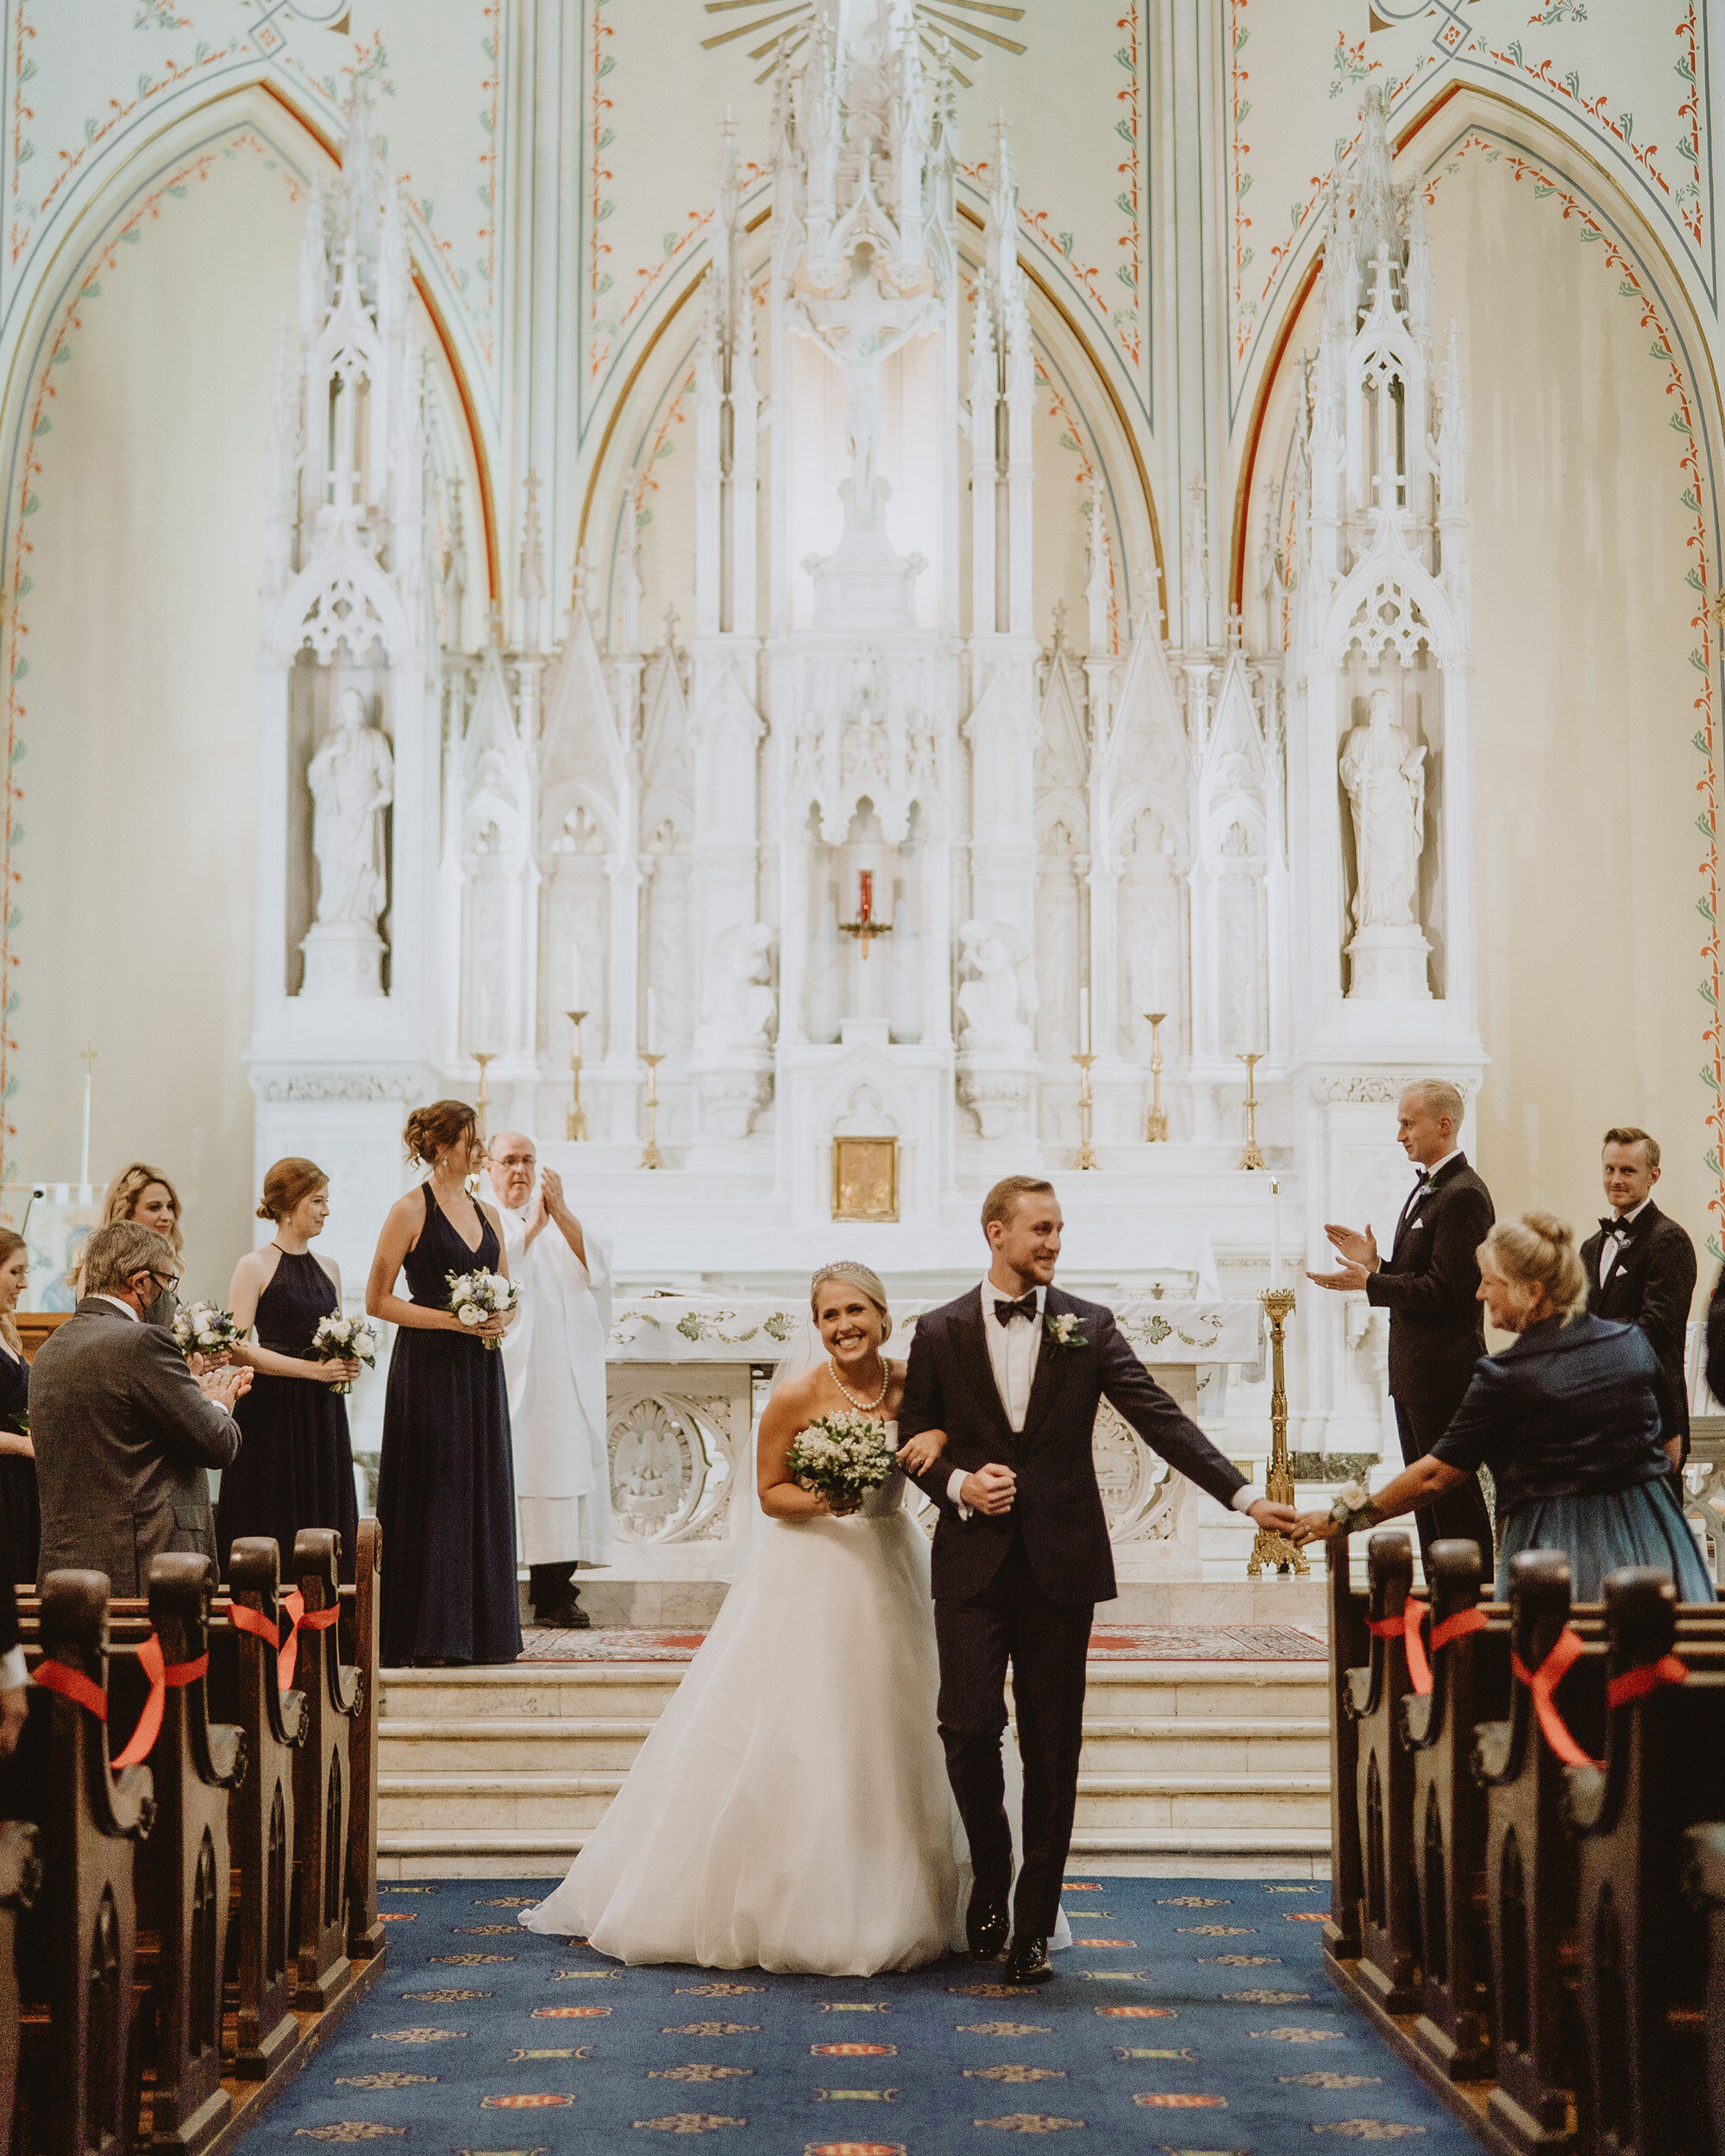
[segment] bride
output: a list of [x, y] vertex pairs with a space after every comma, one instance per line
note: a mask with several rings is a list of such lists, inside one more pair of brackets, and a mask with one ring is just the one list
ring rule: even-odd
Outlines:
[[[618, 1794], [559, 1889], [519, 1920], [535, 1932], [581, 1936], [616, 1959], [854, 1976], [918, 1967], [964, 1945], [963, 1838], [950, 1797], [937, 1722], [938, 1670], [926, 1539], [902, 1507], [905, 1476], [899, 1470], [848, 1517], [789, 1479], [792, 1440], [820, 1414], [860, 1412], [883, 1421], [891, 1443], [905, 1373], [881, 1353], [892, 1327], [882, 1285], [869, 1268], [845, 1261], [815, 1276], [810, 1302], [825, 1358], [780, 1387], [760, 1422], [757, 1491], [765, 1514], [756, 1551]], [[945, 1442], [938, 1431], [906, 1445], [902, 1457], [918, 1469], [932, 1464]]]

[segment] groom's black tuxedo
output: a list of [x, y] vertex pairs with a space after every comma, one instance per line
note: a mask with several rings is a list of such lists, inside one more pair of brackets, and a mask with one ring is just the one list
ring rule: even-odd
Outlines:
[[[1051, 1601], [1089, 1604], [1115, 1597], [1111, 1546], [1095, 1470], [1092, 1438], [1099, 1403], [1103, 1395], [1163, 1458], [1226, 1506], [1245, 1479], [1152, 1379], [1121, 1335], [1109, 1310], [1051, 1287], [1046, 1292], [1042, 1338], [1022, 1434], [1012, 1433], [989, 1363], [979, 1288], [918, 1319], [898, 1422], [901, 1443], [929, 1428], [944, 1429], [949, 1439], [944, 1457], [918, 1482], [941, 1510], [932, 1554], [936, 1601], [974, 1595], [986, 1588], [1002, 1562], [1015, 1532], [1021, 1532], [1032, 1571]], [[1010, 1514], [961, 1520], [945, 1493], [953, 1470], [973, 1471], [991, 1462], [1010, 1466], [1017, 1476], [1017, 1499]], [[1076, 1319], [1085, 1344], [1060, 1347], [1047, 1335], [1046, 1321], [1063, 1314]]]
[[[1104, 1396], [1163, 1457], [1226, 1505], [1245, 1480], [1150, 1377], [1105, 1308], [1049, 1288], [1022, 1433], [1013, 1434], [990, 1361], [982, 1307], [983, 1287], [918, 1319], [899, 1416], [900, 1442], [934, 1427], [948, 1433], [944, 1456], [917, 1481], [941, 1511], [934, 1539], [932, 1583], [941, 1676], [939, 1717], [950, 1778], [969, 1842], [979, 1901], [1004, 1906], [1013, 1865], [1001, 1760], [1007, 1668], [1011, 1664], [1024, 1773], [1022, 1862], [1014, 1897], [1013, 1926], [1019, 1937], [1048, 1937], [1054, 1925], [1076, 1805], [1088, 1639], [1095, 1602], [1114, 1597], [1116, 1579], [1091, 1448], [1098, 1404]], [[1014, 1504], [1007, 1514], [962, 1517], [946, 1493], [954, 1470], [973, 1471], [992, 1463], [1011, 1467], [1017, 1477]], [[1075, 1319], [1083, 1344], [1057, 1345], [1048, 1321]]]

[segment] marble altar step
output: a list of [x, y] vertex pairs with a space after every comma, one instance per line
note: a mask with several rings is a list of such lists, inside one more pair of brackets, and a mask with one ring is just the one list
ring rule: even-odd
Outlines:
[[[565, 1867], [603, 1814], [654, 1721], [682, 1677], [687, 1663], [518, 1664], [508, 1669], [385, 1672], [380, 1728], [380, 1853], [386, 1876], [548, 1876]], [[1327, 1852], [1329, 1810], [1324, 1664], [1092, 1663], [1074, 1852], [1077, 1863], [1150, 1871], [1260, 1869], [1307, 1877]]]

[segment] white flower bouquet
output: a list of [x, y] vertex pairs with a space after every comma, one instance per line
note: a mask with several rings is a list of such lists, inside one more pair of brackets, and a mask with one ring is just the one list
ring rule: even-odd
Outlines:
[[[503, 1275], [480, 1269], [464, 1275], [446, 1275], [451, 1293], [448, 1307], [463, 1327], [478, 1327], [490, 1316], [499, 1315], [514, 1309], [518, 1297], [515, 1285]], [[501, 1344], [497, 1338], [486, 1338], [483, 1344], [487, 1350], [495, 1351]]]
[[171, 1330], [176, 1344], [187, 1357], [196, 1354], [210, 1357], [227, 1352], [240, 1344], [244, 1336], [230, 1312], [210, 1301], [203, 1300], [179, 1307], [173, 1319]]
[[[336, 1313], [321, 1318], [310, 1344], [307, 1359], [317, 1362], [357, 1360], [368, 1369], [374, 1369], [378, 1335], [367, 1320]], [[348, 1396], [353, 1390], [352, 1382], [343, 1381], [330, 1388], [336, 1396]]]
[[867, 1492], [886, 1482], [897, 1463], [882, 1424], [862, 1413], [836, 1413], [818, 1417], [794, 1438], [787, 1458], [791, 1478], [797, 1486], [825, 1496], [836, 1514], [855, 1512]]

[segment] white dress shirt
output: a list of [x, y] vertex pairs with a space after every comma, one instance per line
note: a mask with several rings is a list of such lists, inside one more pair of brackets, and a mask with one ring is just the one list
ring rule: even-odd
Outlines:
[[129, 1304], [111, 1295], [98, 1293], [92, 1295], [91, 1299], [102, 1300], [119, 1310], [135, 1322], [143, 1322], [140, 1313]]
[[[996, 1387], [1010, 1428], [1016, 1436], [1023, 1432], [1044, 1330], [1046, 1288], [1035, 1288], [1036, 1317], [1032, 1324], [1016, 1317], [1003, 1324], [995, 1313], [995, 1303], [1018, 1300], [986, 1276], [980, 1288], [985, 1341]], [[949, 1477], [948, 1496], [963, 1519], [969, 1520], [972, 1509], [963, 1502], [961, 1492], [968, 1471], [957, 1468]], [[1245, 1485], [1233, 1495], [1233, 1508], [1245, 1513], [1265, 1495], [1261, 1486]]]
[[[1599, 1285], [1603, 1288], [1606, 1283], [1625, 1247], [1628, 1236], [1607, 1234], [1603, 1241], [1598, 1259]], [[1650, 1195], [1630, 1211], [1617, 1216], [1615, 1225], [1619, 1231], [1626, 1231], [1652, 1201]]]

